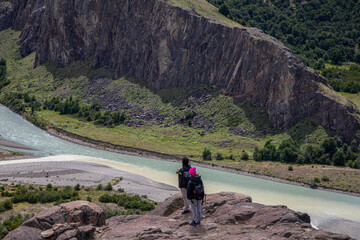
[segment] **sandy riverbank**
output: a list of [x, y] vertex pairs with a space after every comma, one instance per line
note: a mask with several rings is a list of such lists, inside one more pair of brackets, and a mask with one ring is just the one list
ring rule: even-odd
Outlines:
[[154, 181], [142, 176], [117, 169], [106, 165], [99, 159], [82, 156], [66, 155], [55, 156], [40, 158], [3, 161], [0, 162], [0, 183], [7, 184], [23, 184], [46, 185], [50, 183], [54, 186], [74, 186], [78, 183], [85, 186], [97, 186], [99, 183], [105, 185], [113, 179], [122, 177], [124, 179], [112, 187], [115, 189], [123, 188], [126, 192], [141, 195], [146, 195], [151, 199], [160, 202], [173, 195], [178, 193], [179, 191], [176, 187], [166, 184]]

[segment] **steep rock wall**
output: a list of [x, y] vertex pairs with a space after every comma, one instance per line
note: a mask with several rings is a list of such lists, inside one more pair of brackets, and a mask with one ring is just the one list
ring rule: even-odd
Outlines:
[[334, 131], [350, 140], [359, 128], [358, 109], [349, 101], [337, 95], [326, 86], [326, 80], [300, 62], [291, 52], [279, 42], [257, 29], [229, 27], [201, 16], [194, 11], [181, 8], [160, 0], [47, 0], [13, 0], [13, 25], [23, 29], [20, 41], [22, 55], [37, 50], [35, 67], [49, 60], [61, 65], [66, 65], [78, 60], [94, 57], [94, 67], [109, 66], [119, 77], [126, 74], [145, 80], [149, 87], [158, 89], [203, 84], [207, 84], [231, 94], [238, 102], [248, 101], [267, 110], [270, 120], [275, 127], [285, 129], [310, 116], [314, 116], [316, 120], [328, 129]]

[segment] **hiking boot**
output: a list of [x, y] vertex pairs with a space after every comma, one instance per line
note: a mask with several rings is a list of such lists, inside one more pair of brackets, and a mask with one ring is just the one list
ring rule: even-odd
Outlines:
[[190, 210], [185, 210], [180, 214], [185, 214], [190, 212]]
[[198, 225], [197, 224], [195, 221], [190, 222], [188, 223], [189, 225], [194, 227]]

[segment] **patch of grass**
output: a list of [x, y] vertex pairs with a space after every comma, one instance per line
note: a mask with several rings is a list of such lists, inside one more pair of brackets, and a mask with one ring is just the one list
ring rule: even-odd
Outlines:
[[360, 94], [358, 93], [354, 94], [350, 93], [339, 92], [339, 94], [353, 102], [360, 110]]
[[21, 31], [15, 31], [12, 29], [7, 29], [3, 31], [0, 31], [0, 50], [1, 48], [0, 54], [0, 58], [7, 59], [20, 59], [21, 57], [20, 52], [16, 44], [20, 35]]
[[231, 148], [233, 154], [240, 155], [242, 148], [251, 151], [256, 146], [261, 146], [262, 141], [260, 140], [236, 136], [232, 134], [225, 128], [211, 133], [206, 133], [204, 137], [199, 134], [199, 130], [184, 126], [178, 125], [167, 127], [158, 128], [160, 126], [129, 127], [125, 125], [120, 125], [113, 128], [109, 128], [95, 125], [91, 123], [83, 121], [68, 115], [61, 115], [55, 112], [46, 110], [36, 113], [51, 124], [66, 131], [97, 140], [111, 143], [126, 146], [149, 150], [177, 156], [182, 156], [186, 154], [195, 158], [200, 159], [204, 146], [208, 146], [213, 151], [220, 152], [228, 154]]
[[195, 0], [197, 1], [191, 0], [166, 0], [169, 2], [183, 8], [190, 8], [194, 9], [197, 13], [203, 16], [211, 19], [215, 19], [220, 22], [226, 25], [235, 27], [239, 27], [243, 28], [243, 26], [238, 23], [235, 22], [230, 19], [219, 13], [217, 8], [206, 1], [204, 0]]

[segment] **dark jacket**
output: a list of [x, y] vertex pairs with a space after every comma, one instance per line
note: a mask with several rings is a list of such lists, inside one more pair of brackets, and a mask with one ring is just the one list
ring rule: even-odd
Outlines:
[[191, 167], [191, 165], [187, 164], [189, 165], [183, 165], [183, 166], [179, 171], [178, 178], [178, 182], [179, 188], [187, 188], [187, 182], [184, 177], [184, 172], [188, 172]]
[[187, 198], [190, 199], [195, 199], [195, 192], [194, 194], [195, 188], [195, 184], [196, 186], [199, 182], [201, 185], [203, 189], [204, 187], [202, 180], [200, 175], [193, 177], [190, 178], [187, 188]]

